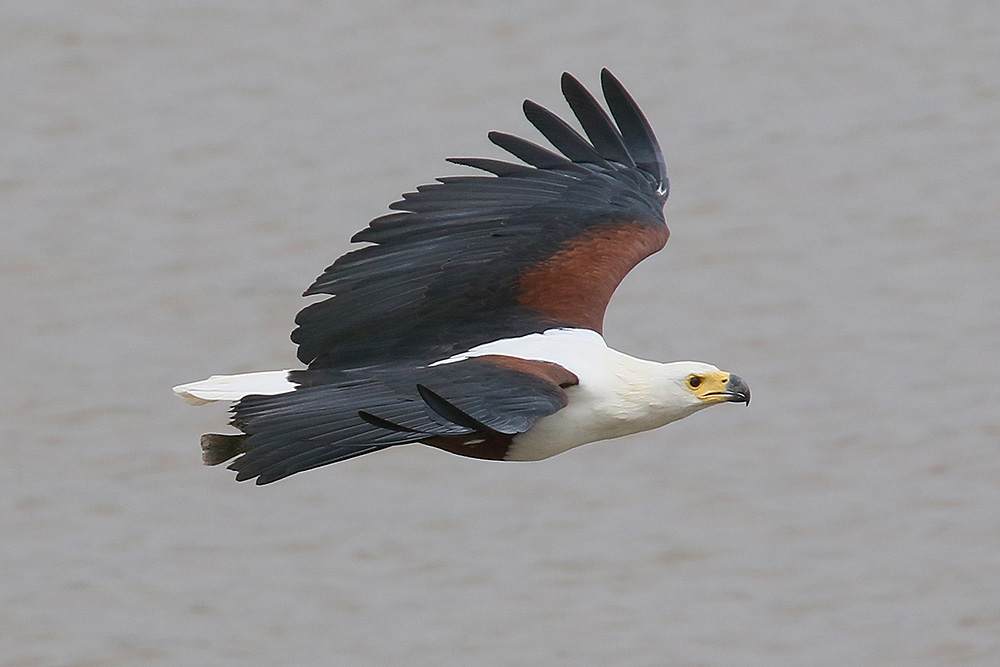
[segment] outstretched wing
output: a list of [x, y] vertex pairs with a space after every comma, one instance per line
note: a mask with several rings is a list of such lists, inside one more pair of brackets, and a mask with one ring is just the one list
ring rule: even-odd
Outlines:
[[440, 178], [438, 183], [420, 187], [389, 207], [399, 212], [375, 219], [351, 240], [374, 244], [340, 257], [304, 294], [329, 294], [333, 297], [308, 306], [298, 314], [292, 340], [299, 345], [298, 358], [312, 368], [355, 368], [383, 360], [387, 350], [397, 357], [442, 358], [489, 341], [564, 326], [601, 330], [605, 309], [617, 285], [638, 262], [663, 247], [669, 234], [661, 211], [669, 190], [663, 157], [651, 128], [631, 96], [607, 69], [600, 79], [610, 115], [576, 79], [564, 73], [561, 90], [585, 132], [586, 138], [554, 114], [529, 100], [524, 103], [525, 116], [561, 154], [508, 134], [490, 132], [490, 140], [526, 164], [478, 158], [456, 158], [449, 161], [483, 170], [493, 175]]
[[237, 481], [256, 478], [259, 485], [274, 482], [289, 475], [400, 444], [422, 442], [468, 457], [502, 459], [514, 435], [528, 430], [537, 419], [561, 409], [568, 402], [564, 388], [578, 383], [575, 375], [558, 365], [503, 356], [485, 356], [428, 367], [399, 366], [346, 371], [317, 369], [293, 372], [293, 381], [300, 385], [295, 391], [272, 396], [254, 395], [246, 397], [234, 406], [232, 423], [246, 435], [229, 436], [209, 434], [203, 437], [206, 464], [217, 464], [239, 455], [229, 467], [237, 472]]

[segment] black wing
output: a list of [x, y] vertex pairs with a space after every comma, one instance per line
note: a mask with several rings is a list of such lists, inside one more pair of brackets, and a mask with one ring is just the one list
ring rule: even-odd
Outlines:
[[400, 444], [423, 442], [460, 454], [477, 458], [501, 458], [514, 435], [527, 431], [538, 418], [556, 412], [567, 404], [564, 388], [577, 383], [576, 375], [554, 364], [497, 356], [486, 356], [428, 367], [386, 367], [349, 370], [313, 369], [293, 372], [293, 380], [300, 385], [295, 391], [274, 396], [248, 395], [234, 406], [232, 423], [245, 435], [227, 436], [208, 434], [202, 438], [206, 464], [217, 464], [239, 455], [228, 468], [237, 471], [237, 481], [256, 478], [258, 484], [267, 484], [293, 474]]
[[602, 70], [602, 87], [611, 116], [576, 79], [564, 73], [561, 88], [587, 138], [543, 107], [526, 100], [523, 108], [528, 119], [561, 154], [508, 134], [490, 133], [489, 139], [527, 164], [475, 158], [450, 159], [454, 163], [475, 167], [494, 175], [441, 178], [437, 184], [422, 186], [389, 207], [400, 212], [375, 219], [351, 240], [375, 244], [341, 256], [304, 294], [330, 294], [332, 298], [308, 306], [298, 314], [292, 340], [299, 345], [298, 359], [314, 368], [352, 368], [383, 362], [390, 353], [395, 358], [442, 358], [489, 341], [567, 325], [601, 330], [605, 308], [615, 288], [636, 263], [662, 247], [669, 235], [661, 212], [669, 190], [663, 156], [649, 125], [632, 98], [608, 70]]

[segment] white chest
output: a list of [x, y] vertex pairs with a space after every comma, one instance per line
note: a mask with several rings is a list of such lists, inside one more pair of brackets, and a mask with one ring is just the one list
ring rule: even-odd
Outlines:
[[[515, 437], [505, 459], [510, 460], [537, 460], [550, 457], [587, 443], [616, 438], [656, 428], [691, 414], [694, 409], [672, 407], [656, 393], [657, 386], [645, 375], [629, 367], [634, 364], [613, 364], [619, 367], [589, 368], [581, 373], [573, 369], [580, 379], [579, 385], [567, 389], [568, 403], [565, 408], [536, 422], [531, 430]], [[613, 351], [615, 355], [626, 356]]]

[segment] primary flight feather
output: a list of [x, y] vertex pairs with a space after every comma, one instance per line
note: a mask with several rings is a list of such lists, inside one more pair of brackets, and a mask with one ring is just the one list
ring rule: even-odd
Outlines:
[[351, 240], [371, 244], [338, 258], [304, 293], [330, 296], [301, 310], [292, 336], [305, 369], [219, 376], [175, 387], [174, 392], [190, 402], [231, 401], [236, 435], [207, 434], [202, 437], [203, 461], [210, 466], [228, 461], [237, 479], [264, 484], [307, 470], [396, 445], [422, 443], [468, 457], [501, 460], [539, 460], [590, 442], [653, 429], [721, 402], [750, 402], [750, 390], [741, 378], [700, 362], [659, 363], [635, 358], [608, 348], [601, 334], [605, 310], [615, 288], [637, 263], [663, 247], [669, 235], [662, 212], [670, 187], [661, 150], [643, 113], [619, 81], [606, 68], [600, 78], [608, 111], [570, 74], [562, 76], [562, 91], [584, 134], [531, 100], [524, 103], [525, 115], [558, 152], [509, 134], [490, 132], [489, 139], [522, 163], [482, 158], [454, 158], [449, 161], [478, 169], [489, 175], [449, 177], [418, 188], [390, 206], [395, 212], [373, 220]]

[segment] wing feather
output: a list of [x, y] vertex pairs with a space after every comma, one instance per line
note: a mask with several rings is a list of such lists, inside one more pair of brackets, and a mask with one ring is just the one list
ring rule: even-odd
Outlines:
[[389, 361], [405, 355], [415, 359], [436, 360], [489, 341], [541, 331], [556, 326], [581, 326], [601, 331], [604, 311], [615, 287], [635, 264], [664, 245], [668, 235], [662, 212], [668, 186], [662, 154], [647, 120], [617, 79], [605, 70], [600, 78], [610, 115], [576, 79], [565, 74], [562, 90], [586, 137], [546, 108], [529, 101], [523, 106], [526, 117], [552, 144], [558, 153], [510, 134], [490, 132], [490, 140], [526, 164], [482, 158], [452, 158], [451, 162], [477, 168], [490, 175], [450, 176], [416, 189], [389, 206], [393, 212], [373, 220], [351, 240], [374, 244], [346, 254], [328, 267], [304, 293], [308, 295], [326, 294], [332, 297], [305, 307], [297, 316], [293, 337], [300, 360], [312, 368], [347, 369]]
[[487, 138], [494, 144], [530, 165], [542, 170], [564, 170], [577, 173], [586, 173], [584, 168], [563, 156], [551, 151], [528, 140], [502, 132], [490, 131]]
[[622, 136], [611, 119], [597, 101], [579, 81], [568, 73], [564, 73], [561, 81], [563, 94], [597, 152], [604, 158], [631, 167], [636, 167], [635, 162], [625, 146]]
[[[495, 438], [527, 431], [536, 420], [563, 408], [568, 400], [564, 388], [576, 382], [575, 375], [553, 364], [496, 357], [480, 357], [454, 363], [429, 367], [404, 365], [346, 371], [315, 369], [293, 372], [298, 389], [284, 394], [247, 396], [235, 405], [232, 423], [247, 436], [232, 453], [241, 455], [228, 466], [237, 473], [237, 481], [256, 478], [258, 484], [266, 484], [295, 473], [393, 446], [424, 441], [453, 445], [448, 450], [475, 456], [473, 451], [464, 452], [459, 441], [466, 436]], [[225, 461], [214, 458], [206, 460], [213, 464]]]
[[611, 113], [619, 127], [624, 143], [638, 168], [650, 175], [654, 180], [658, 190], [665, 199], [669, 192], [669, 183], [662, 151], [647, 120], [632, 97], [616, 77], [608, 69], [603, 69], [601, 73], [602, 88]]
[[546, 108], [528, 99], [523, 104], [523, 111], [526, 117], [558, 150], [575, 163], [589, 163], [606, 168], [610, 167], [596, 149], [567, 123]]

